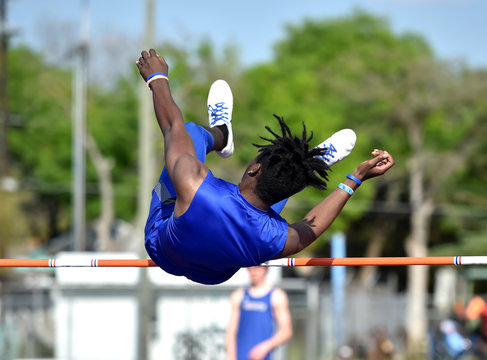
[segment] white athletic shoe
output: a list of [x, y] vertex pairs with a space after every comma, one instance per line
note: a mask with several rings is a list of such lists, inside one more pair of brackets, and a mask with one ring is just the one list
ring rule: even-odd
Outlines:
[[233, 106], [233, 96], [230, 87], [226, 81], [222, 80], [216, 80], [212, 85], [209, 91], [207, 103], [207, 106], [209, 118], [209, 124], [210, 128], [215, 126], [226, 125], [228, 132], [228, 139], [226, 144], [222, 150], [215, 152], [221, 157], [226, 158], [232, 155], [234, 150], [233, 134], [231, 122]]
[[350, 129], [343, 129], [333, 134], [330, 138], [329, 138], [316, 147], [319, 148], [328, 148], [325, 154], [317, 157], [321, 159], [330, 167], [345, 158], [350, 154], [354, 147], [356, 142], [356, 135], [354, 131]]

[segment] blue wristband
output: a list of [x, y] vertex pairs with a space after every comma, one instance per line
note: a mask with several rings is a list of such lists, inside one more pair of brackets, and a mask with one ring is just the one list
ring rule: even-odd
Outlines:
[[154, 73], [148, 76], [146, 80], [146, 82], [150, 80], [153, 77], [157, 75], [161, 75], [167, 77], [167, 74], [161, 72], [158, 72]]
[[350, 194], [351, 197], [354, 193], [354, 191], [348, 186], [342, 183], [341, 182], [338, 186], [338, 188], [339, 188], [345, 191]]
[[346, 177], [351, 180], [355, 182], [360, 186], [362, 183], [363, 182], [354, 176], [350, 174], [346, 174], [348, 175]]

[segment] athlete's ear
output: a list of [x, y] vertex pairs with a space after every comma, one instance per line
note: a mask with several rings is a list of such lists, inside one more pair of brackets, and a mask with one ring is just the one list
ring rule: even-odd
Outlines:
[[247, 171], [247, 174], [250, 176], [255, 176], [259, 174], [261, 170], [261, 164], [259, 163], [254, 163], [250, 165]]

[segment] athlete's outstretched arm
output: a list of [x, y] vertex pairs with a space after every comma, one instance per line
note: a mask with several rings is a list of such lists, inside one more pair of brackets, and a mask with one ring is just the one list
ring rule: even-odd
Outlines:
[[[309, 212], [302, 221], [295, 223], [289, 225], [286, 243], [284, 249], [276, 258], [288, 257], [299, 252], [308, 246], [324, 232], [326, 231], [340, 213], [351, 196], [344, 190], [337, 188]], [[362, 162], [354, 171], [352, 175], [362, 181], [378, 176], [382, 175], [394, 165], [394, 160], [390, 154], [385, 151], [379, 150], [375, 150], [371, 153], [376, 157], [367, 161]], [[347, 178], [343, 183], [351, 188], [355, 191], [359, 185], [355, 182]]]
[[[185, 129], [183, 117], [181, 111], [172, 98], [168, 80], [163, 78], [151, 81], [150, 85], [153, 95], [154, 108], [157, 120], [164, 137], [165, 155], [165, 165], [169, 176], [175, 188], [177, 196], [174, 214], [178, 216], [185, 212], [196, 192], [196, 191], [208, 172], [208, 168], [198, 160], [196, 155], [193, 141], [190, 135]], [[163, 73], [168, 75], [168, 66], [164, 58], [156, 54], [154, 48], [148, 51], [142, 51], [141, 56], [136, 64], [142, 77], [146, 81], [149, 76], [155, 73]]]
[[[152, 81], [150, 86], [153, 91], [153, 95], [154, 107], [158, 123], [164, 136], [176, 125], [180, 124], [184, 124], [183, 118], [180, 110], [172, 98], [168, 80], [162, 78], [157, 80]], [[155, 49], [150, 49], [149, 52], [145, 51], [145, 50], [141, 52], [141, 56], [136, 64], [145, 82], [149, 76], [156, 73], [161, 73], [168, 74], [168, 66], [164, 58], [156, 54]]]

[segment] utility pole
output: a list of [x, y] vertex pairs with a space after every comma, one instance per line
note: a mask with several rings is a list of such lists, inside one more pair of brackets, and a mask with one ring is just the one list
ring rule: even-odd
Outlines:
[[[151, 197], [151, 191], [154, 186], [154, 163], [154, 113], [151, 92], [143, 82], [140, 82], [139, 87], [140, 102], [139, 113], [139, 136], [138, 140], [139, 146], [139, 174], [138, 201], [138, 214], [139, 224], [143, 227], [145, 222]], [[143, 45], [143, 49], [147, 50], [153, 46], [154, 18], [154, 0], [146, 0], [145, 25]]]
[[75, 251], [86, 251], [86, 221], [85, 217], [86, 213], [86, 111], [87, 87], [89, 28], [89, 0], [81, 0], [80, 41], [75, 50], [76, 66], [73, 80], [72, 125], [72, 163], [73, 177], [72, 184], [73, 188], [72, 197], [72, 223], [73, 245]]
[[[8, 162], [7, 155], [7, 137], [8, 115], [7, 88], [7, 56], [8, 34], [6, 30], [6, 0], [0, 0], [0, 113], [0, 180], [7, 175]], [[0, 274], [0, 324], [4, 324], [6, 312], [5, 307], [5, 291], [4, 289], [5, 283], [3, 278], [3, 274]], [[5, 245], [0, 244], [0, 256], [5, 257]]]
[[[137, 233], [142, 237], [139, 241], [140, 246], [139, 251], [139, 256], [144, 259], [147, 255], [143, 242], [144, 226], [148, 212], [151, 196], [151, 190], [154, 185], [154, 119], [151, 93], [143, 82], [140, 82], [139, 89], [140, 96], [139, 119], [139, 179], [137, 213]], [[152, 294], [146, 268], [140, 268], [140, 276], [138, 286], [138, 325], [137, 360], [148, 360], [148, 344], [149, 328], [151, 324], [151, 314], [152, 310], [151, 303]], [[153, 46], [154, 18], [154, 0], [145, 0], [145, 25], [143, 43], [143, 49], [146, 50]]]
[[[8, 70], [8, 49], [9, 39], [13, 32], [7, 25], [7, 0], [0, 0], [0, 191], [5, 190], [1, 188], [5, 186], [4, 180], [7, 179], [9, 166], [7, 144], [7, 133], [9, 121], [8, 96], [7, 88]], [[6, 313], [5, 306], [5, 286], [6, 288], [5, 274], [0, 274], [0, 324], [5, 324], [5, 317]], [[6, 254], [6, 248], [5, 239], [0, 239], [0, 257], [4, 258]]]
[[7, 9], [7, 0], [0, 0], [0, 178], [7, 176], [8, 168], [7, 134], [9, 118], [7, 86], [7, 78], [8, 74], [7, 59], [9, 38], [11, 33], [7, 27], [7, 15], [6, 17]]

